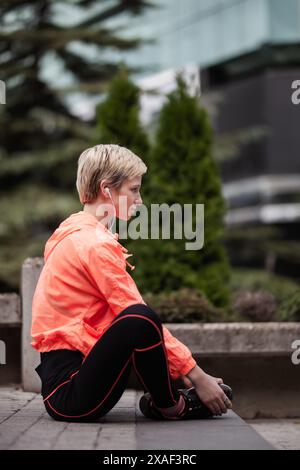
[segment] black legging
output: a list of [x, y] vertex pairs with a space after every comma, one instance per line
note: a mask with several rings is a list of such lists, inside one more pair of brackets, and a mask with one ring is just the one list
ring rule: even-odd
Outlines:
[[109, 412], [120, 399], [126, 387], [132, 364], [144, 390], [149, 391], [156, 406], [164, 408], [173, 406], [179, 400], [179, 393], [170, 377], [161, 323], [157, 314], [148, 306], [141, 304], [135, 304], [122, 311], [113, 321], [85, 358], [77, 371], [76, 371], [44, 398], [46, 410], [55, 420], [70, 421], [90, 421], [98, 418]]

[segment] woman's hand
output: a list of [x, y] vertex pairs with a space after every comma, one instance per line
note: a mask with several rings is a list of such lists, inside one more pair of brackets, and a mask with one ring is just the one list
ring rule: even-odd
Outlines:
[[222, 415], [222, 413], [226, 413], [228, 408], [232, 408], [232, 403], [218, 384], [223, 382], [222, 378], [217, 378], [213, 377], [206, 373], [197, 365], [189, 374], [187, 374], [188, 378], [192, 383], [198, 395], [201, 400], [210, 410], [214, 415]]

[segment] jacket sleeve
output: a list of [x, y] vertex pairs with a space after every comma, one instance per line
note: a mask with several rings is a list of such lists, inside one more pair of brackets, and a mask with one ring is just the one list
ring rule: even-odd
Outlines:
[[[126, 263], [121, 251], [108, 241], [100, 245], [94, 246], [89, 250], [88, 265], [89, 272], [101, 293], [116, 316], [128, 306], [139, 303], [146, 304], [138, 290], [135, 282], [126, 269]], [[163, 332], [170, 374], [173, 379], [177, 379], [181, 375], [185, 375], [197, 364], [188, 348], [171, 334], [167, 328], [163, 326]]]
[[197, 364], [189, 348], [172, 335], [168, 329], [163, 325], [163, 329], [164, 339], [168, 357], [169, 366], [170, 374], [173, 379], [176, 379], [180, 377], [180, 375], [185, 375], [189, 373]]

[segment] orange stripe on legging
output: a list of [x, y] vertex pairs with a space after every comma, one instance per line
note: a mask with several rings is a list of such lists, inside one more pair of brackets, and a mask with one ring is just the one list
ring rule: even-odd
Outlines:
[[[125, 318], [130, 317], [134, 317], [141, 318], [150, 322], [157, 330], [162, 341], [161, 331], [160, 333], [160, 331], [156, 324], [153, 321], [142, 315], [136, 314], [129, 314], [124, 316], [120, 318], [116, 318], [110, 325], [109, 324], [102, 334], [101, 336], [102, 338], [103, 334], [109, 330], [111, 326], [124, 319]], [[83, 364], [90, 353], [94, 346], [95, 345], [93, 345], [83, 360], [82, 363]]]
[[135, 348], [134, 351], [138, 352], [142, 352], [150, 350], [162, 344], [162, 341], [160, 341], [160, 342], [152, 346], [145, 348], [141, 349]]
[[68, 380], [62, 383], [55, 388], [47, 397], [42, 400], [45, 401], [53, 395], [59, 388], [65, 384], [70, 382], [73, 376], [77, 374], [78, 373], [80, 369], [79, 369], [73, 373], [72, 374]]
[[[150, 319], [144, 316], [136, 314], [131, 314], [127, 315], [124, 315], [124, 316], [113, 321], [111, 325], [108, 328], [119, 321], [120, 321], [124, 318], [131, 317], [136, 317], [144, 319], [148, 321], [155, 327], [158, 332], [161, 339], [161, 341], [166, 361], [167, 366], [168, 368], [168, 363], [167, 354], [164, 342], [163, 343], [163, 338], [160, 330], [154, 322]], [[173, 396], [172, 388], [171, 386], [169, 373], [167, 374], [168, 378], [168, 384], [170, 393], [172, 397], [173, 403], [177, 403]], [[148, 389], [145, 385], [141, 377], [136, 368], [134, 358], [133, 356], [133, 361], [134, 367], [139, 378], [145, 389], [150, 393]]]
[[[57, 414], [63, 417], [70, 418], [78, 418], [89, 415], [94, 411], [99, 408], [109, 395], [115, 386], [132, 357], [136, 372], [145, 388], [145, 389], [149, 391], [145, 385], [136, 368], [134, 361], [133, 352], [126, 364], [121, 371], [119, 375], [109, 391], [102, 401], [94, 408], [90, 411], [86, 413], [79, 415], [73, 416], [75, 415], [65, 415], [59, 412], [50, 404], [49, 399], [60, 387], [67, 383], [71, 380], [72, 376], [79, 372], [79, 370], [72, 374], [71, 378], [58, 386], [44, 399], [48, 404], [51, 409]], [[151, 320], [142, 315], [134, 314], [129, 314], [117, 319], [110, 325], [109, 325], [108, 329], [114, 324], [123, 319], [129, 317], [134, 317], [141, 318], [149, 322], [155, 327], [158, 332], [160, 337], [162, 338], [160, 342], [153, 346], [143, 349], [145, 350], [150, 349], [159, 345], [162, 344], [164, 353], [166, 358], [167, 356], [165, 346], [163, 343], [163, 339], [160, 331], [156, 324]], [[177, 403], [173, 396], [170, 380], [169, 373], [168, 375], [168, 383], [172, 398], [175, 404]], [[85, 360], [87, 356], [83, 359], [82, 365]], [[166, 361], [167, 365], [168, 363], [167, 359]]]
[[134, 354], [132, 354], [123, 368], [120, 373], [116, 380], [107, 394], [104, 398], [98, 405], [88, 412], [78, 415], [66, 415], [59, 412], [50, 404], [49, 400], [47, 400], [47, 402], [49, 406], [54, 412], [60, 416], [67, 418], [78, 418], [86, 416], [92, 413], [100, 407], [107, 398], [115, 386], [122, 374], [126, 368], [133, 355]]

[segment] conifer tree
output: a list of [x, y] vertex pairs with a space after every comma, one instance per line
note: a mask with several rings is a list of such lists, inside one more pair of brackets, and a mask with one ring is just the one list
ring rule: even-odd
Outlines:
[[[147, 135], [141, 124], [139, 117], [140, 105], [140, 90], [129, 78], [128, 72], [124, 67], [112, 81], [106, 99], [97, 108], [97, 129], [95, 139], [96, 143], [114, 143], [125, 147], [132, 151], [142, 159], [147, 166], [149, 165], [149, 143]], [[131, 259], [137, 268], [143, 263], [143, 258], [144, 250], [150, 247], [150, 241], [138, 239], [133, 241], [129, 238], [120, 241], [135, 257]], [[144, 205], [147, 206], [150, 201], [150, 182], [151, 174], [146, 173], [142, 179], [142, 184], [141, 193]], [[117, 219], [115, 230], [120, 233], [119, 221]], [[135, 271], [133, 275], [135, 278]]]
[[[145, 0], [120, 0], [113, 2], [100, 2], [96, 0], [8, 0], [0, 2], [0, 79], [6, 83], [6, 105], [0, 105], [0, 208], [1, 212], [0, 233], [0, 291], [18, 290], [19, 286], [19, 276], [22, 263], [27, 256], [42, 256], [45, 241], [61, 220], [71, 213], [81, 209], [75, 187], [77, 160], [81, 152], [92, 144], [92, 132], [94, 120], [84, 121], [73, 113], [70, 103], [77, 99], [77, 93], [85, 93], [87, 97], [101, 94], [119, 68], [119, 64], [108, 59], [109, 54], [103, 55], [105, 50], [130, 50], [139, 46], [140, 39], [122, 37], [112, 25], [111, 20], [120, 17], [140, 14], [151, 4]], [[60, 69], [59, 73], [53, 72], [51, 80], [48, 71], [54, 65]], [[60, 80], [67, 76], [70, 84], [62, 85]]]
[[97, 142], [106, 143], [114, 143], [126, 147], [138, 155], [145, 161], [147, 158], [149, 147], [148, 139], [146, 134], [140, 123], [139, 116], [140, 104], [139, 106], [140, 91], [138, 87], [129, 79], [128, 72], [123, 68], [112, 81], [109, 88], [108, 94], [104, 102], [98, 105], [97, 110], [97, 131], [96, 138]]
[[[203, 292], [211, 302], [220, 307], [227, 305], [229, 300], [228, 284], [230, 271], [226, 253], [222, 241], [225, 204], [222, 196], [220, 175], [215, 162], [212, 157], [212, 131], [207, 113], [199, 104], [198, 98], [190, 96], [183, 78], [178, 77], [176, 90], [169, 95], [167, 103], [162, 108], [158, 124], [155, 144], [151, 153], [151, 165], [152, 203], [165, 203], [170, 206], [175, 203], [184, 204], [204, 204], [204, 247], [200, 250], [186, 250], [185, 243], [189, 240], [162, 240], [152, 240], [151, 250], [144, 254], [139, 279], [143, 290], [155, 292], [176, 290], [185, 287], [196, 288]], [[195, 216], [196, 212], [193, 208], [193, 230], [196, 223]]]

